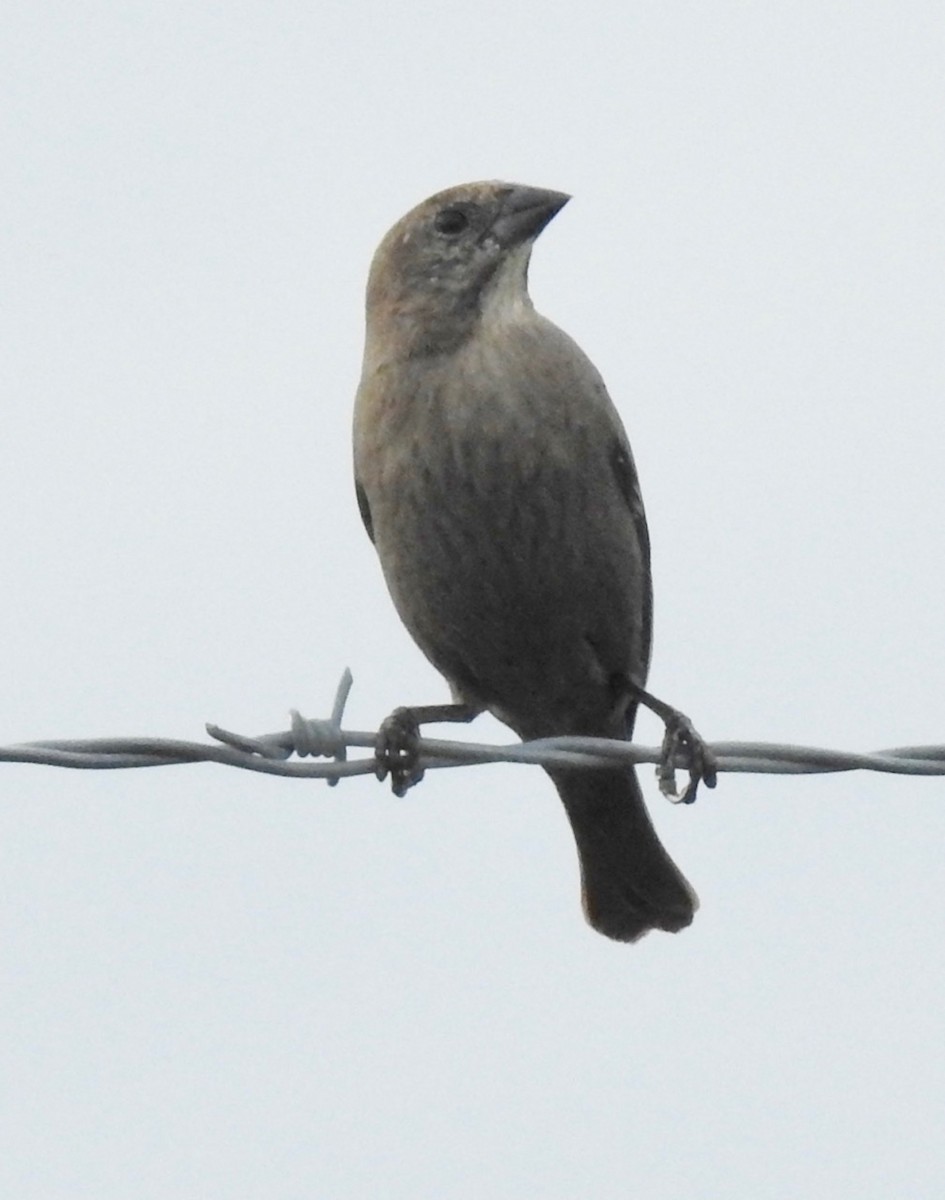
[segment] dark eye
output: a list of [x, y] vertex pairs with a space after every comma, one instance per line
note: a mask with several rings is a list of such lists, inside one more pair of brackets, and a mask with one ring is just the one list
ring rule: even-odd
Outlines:
[[437, 231], [448, 236], [455, 236], [463, 232], [468, 227], [469, 217], [459, 208], [447, 208], [438, 212], [434, 220], [434, 225]]

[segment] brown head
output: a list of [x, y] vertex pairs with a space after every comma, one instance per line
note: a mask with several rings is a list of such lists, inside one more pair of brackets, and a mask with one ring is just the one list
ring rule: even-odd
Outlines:
[[560, 192], [500, 182], [476, 182], [451, 188], [428, 198], [401, 218], [383, 239], [373, 259], [367, 290], [367, 352], [376, 362], [449, 352], [471, 335], [484, 313], [503, 305], [528, 304], [527, 269], [533, 241], [570, 197]]

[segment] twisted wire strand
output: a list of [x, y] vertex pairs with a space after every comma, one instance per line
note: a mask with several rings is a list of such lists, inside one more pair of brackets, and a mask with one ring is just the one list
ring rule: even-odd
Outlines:
[[[331, 715], [326, 719], [306, 719], [293, 709], [290, 730], [257, 736], [237, 734], [211, 724], [206, 728], [215, 743], [148, 737], [37, 741], [0, 748], [0, 760], [75, 769], [114, 770], [209, 762], [273, 775], [322, 779], [334, 785], [341, 778], [375, 773], [375, 732], [346, 730], [340, 724], [353, 680], [347, 669], [337, 688]], [[907, 775], [945, 776], [945, 746], [900, 747], [872, 753], [854, 753], [774, 743], [724, 741], [709, 744], [720, 773], [807, 774], [866, 770]], [[598, 769], [619, 762], [630, 764], [660, 763], [661, 749], [610, 739], [568, 736], [504, 745], [495, 745], [421, 737], [419, 745], [421, 767], [431, 769], [501, 762]], [[368, 749], [369, 756], [348, 760], [349, 749]], [[682, 771], [687, 767], [685, 753], [678, 754], [675, 766]], [[298, 761], [305, 757], [324, 757], [333, 761], [317, 763]]]

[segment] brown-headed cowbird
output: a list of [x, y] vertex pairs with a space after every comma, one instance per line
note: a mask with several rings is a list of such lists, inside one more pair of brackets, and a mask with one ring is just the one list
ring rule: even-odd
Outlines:
[[[447, 680], [458, 708], [414, 709], [419, 719], [464, 719], [488, 709], [524, 739], [567, 734], [629, 738], [650, 659], [652, 600], [648, 533], [633, 460], [625, 431], [596, 369], [572, 339], [534, 310], [526, 286], [533, 241], [570, 197], [555, 191], [484, 181], [445, 190], [415, 207], [388, 232], [374, 256], [367, 289], [365, 353], [354, 418], [355, 471], [359, 504], [397, 610], [419, 647]], [[653, 927], [676, 932], [691, 922], [698, 900], [654, 832], [633, 768], [555, 769], [548, 769], [564, 804], [578, 845], [585, 913], [592, 926], [612, 938], [633, 941]]]

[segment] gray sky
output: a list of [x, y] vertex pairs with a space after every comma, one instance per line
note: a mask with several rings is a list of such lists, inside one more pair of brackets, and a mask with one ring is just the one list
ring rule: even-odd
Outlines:
[[[347, 724], [368, 729], [398, 703], [440, 701], [446, 689], [399, 626], [357, 515], [350, 479], [350, 408], [360, 366], [362, 287], [373, 246], [402, 211], [443, 185], [498, 177], [571, 191], [576, 198], [540, 239], [531, 271], [536, 305], [578, 339], [603, 372], [635, 445], [654, 542], [657, 629], [651, 684], [712, 738], [787, 741], [857, 750], [945, 741], [942, 530], [945, 369], [945, 20], [938, 2], [642, 3], [399, 3], [33, 3], [8, 6], [0, 39], [2, 414], [0, 501], [5, 519], [0, 740], [132, 734], [199, 737], [207, 719], [251, 733], [285, 727], [289, 707], [324, 716], [343, 666], [356, 675]], [[864, 776], [726, 777], [690, 811], [671, 809], [643, 773], [662, 836], [703, 901], [692, 929], [629, 947], [607, 943], [581, 922], [574, 846], [553, 788], [538, 770], [500, 766], [439, 773], [400, 802], [370, 779], [328, 788], [204, 766], [93, 774], [5, 764], [0, 784], [0, 1193], [23, 1200], [240, 1197], [745, 1198], [939, 1196], [942, 1179], [945, 781]], [[483, 719], [469, 736], [498, 739], [502, 727]]]

